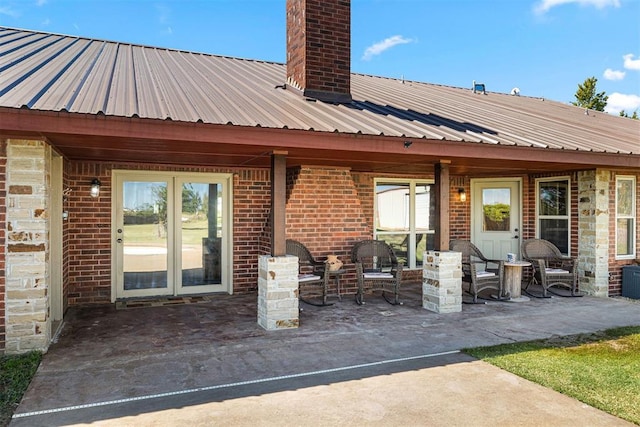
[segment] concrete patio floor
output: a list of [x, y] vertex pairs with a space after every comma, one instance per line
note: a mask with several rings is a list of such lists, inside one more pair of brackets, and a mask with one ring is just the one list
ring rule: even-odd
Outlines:
[[462, 313], [438, 314], [422, 309], [419, 285], [404, 286], [402, 306], [391, 306], [378, 296], [368, 296], [366, 306], [356, 306], [353, 297], [331, 298], [332, 306], [318, 307], [301, 303], [300, 328], [267, 332], [256, 324], [256, 295], [218, 295], [209, 302], [161, 307], [118, 310], [112, 305], [70, 309], [56, 343], [52, 345], [14, 416], [11, 426], [96, 424], [103, 425], [297, 425], [629, 425], [623, 421], [459, 353], [464, 348], [592, 332], [619, 326], [640, 325], [640, 303], [623, 299], [594, 297], [535, 299], [521, 303], [491, 301], [478, 305], [464, 304]]

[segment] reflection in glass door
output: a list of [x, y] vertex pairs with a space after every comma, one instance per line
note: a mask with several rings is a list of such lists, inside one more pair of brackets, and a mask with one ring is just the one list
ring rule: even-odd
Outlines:
[[170, 293], [168, 277], [169, 271], [168, 252], [168, 237], [167, 196], [169, 185], [167, 181], [123, 181], [122, 186], [122, 226], [117, 231], [117, 238], [122, 247], [123, 289], [138, 295], [154, 294], [158, 295]]
[[225, 175], [147, 172], [143, 173], [114, 171], [114, 192], [113, 229], [114, 243], [113, 256], [114, 262], [113, 271], [115, 298], [124, 298], [148, 296], [195, 294], [207, 292], [229, 292], [232, 286], [228, 272], [228, 242], [231, 238], [230, 204], [226, 198], [229, 193], [230, 175]]
[[178, 239], [180, 243], [181, 287], [181, 293], [190, 293], [197, 292], [204, 288], [215, 290], [215, 285], [222, 284], [222, 220], [223, 205], [222, 194], [222, 185], [218, 183], [190, 181], [180, 181], [181, 194], [179, 214], [180, 222]]

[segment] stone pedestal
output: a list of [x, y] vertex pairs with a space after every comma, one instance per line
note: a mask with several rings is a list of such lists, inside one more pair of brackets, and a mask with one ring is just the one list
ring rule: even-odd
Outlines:
[[258, 292], [258, 324], [266, 330], [274, 330], [294, 328], [299, 327], [298, 286], [298, 258], [294, 256], [284, 256], [280, 257], [262, 256], [259, 259]]
[[462, 277], [461, 252], [437, 251], [425, 251], [423, 259], [423, 308], [439, 313], [450, 313], [462, 311]]

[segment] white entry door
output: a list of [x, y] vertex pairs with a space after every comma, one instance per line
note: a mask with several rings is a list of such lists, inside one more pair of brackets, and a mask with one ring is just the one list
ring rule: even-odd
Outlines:
[[471, 216], [471, 240], [487, 258], [507, 260], [507, 253], [515, 253], [520, 258], [521, 226], [521, 179], [482, 180], [471, 180], [472, 203]]
[[114, 202], [113, 213], [113, 274], [115, 286], [114, 299], [169, 295], [183, 295], [216, 292], [228, 292], [232, 289], [230, 269], [231, 215], [229, 196], [230, 175], [113, 171]]

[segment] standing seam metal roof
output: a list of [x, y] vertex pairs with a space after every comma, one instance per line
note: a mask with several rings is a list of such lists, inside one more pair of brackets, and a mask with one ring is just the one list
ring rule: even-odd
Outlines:
[[245, 126], [391, 136], [571, 150], [616, 153], [640, 153], [640, 121], [607, 115], [552, 101], [497, 93], [479, 94], [467, 89], [358, 74], [352, 74], [352, 104], [334, 104], [308, 100], [284, 88], [286, 69], [284, 64], [235, 58], [0, 27], [0, 107], [91, 114]]

